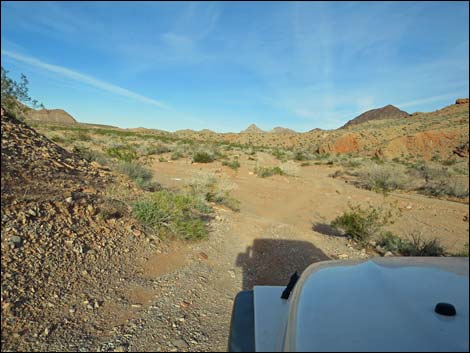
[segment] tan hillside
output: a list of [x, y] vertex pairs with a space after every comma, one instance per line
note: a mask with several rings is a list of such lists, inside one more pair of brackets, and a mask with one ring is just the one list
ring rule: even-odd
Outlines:
[[32, 109], [27, 112], [26, 119], [29, 120], [53, 123], [72, 124], [76, 124], [77, 122], [70, 114], [65, 111], [61, 109], [46, 109], [34, 110]]

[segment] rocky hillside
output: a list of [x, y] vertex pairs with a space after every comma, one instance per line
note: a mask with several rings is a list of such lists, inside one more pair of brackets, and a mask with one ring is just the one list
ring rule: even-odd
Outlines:
[[[372, 156], [379, 156], [389, 159], [397, 157], [406, 157], [420, 158], [428, 160], [435, 157], [446, 159], [465, 154], [465, 147], [469, 140], [469, 103], [464, 99], [459, 99], [456, 103], [433, 112], [410, 115], [401, 113], [392, 119], [374, 119], [351, 125], [345, 129], [329, 130], [313, 129], [304, 133], [282, 134], [255, 133], [233, 134], [218, 134], [210, 140], [247, 144], [258, 146], [308, 150], [312, 152], [335, 154], [350, 153]], [[402, 118], [397, 117], [401, 114]]]
[[365, 122], [374, 120], [393, 119], [399, 119], [408, 117], [409, 115], [407, 112], [403, 111], [392, 105], [388, 105], [381, 108], [369, 110], [361, 114], [355, 118], [347, 122], [341, 129], [346, 128], [350, 126], [361, 124]]
[[[124, 177], [116, 176], [94, 163], [89, 163], [68, 152], [16, 119], [5, 116], [2, 109], [1, 123], [1, 298], [2, 351], [57, 350], [67, 349], [76, 350], [89, 344], [87, 337], [99, 330], [107, 330], [106, 323], [110, 321], [101, 308], [114, 301], [118, 294], [120, 279], [125, 276], [124, 267], [131, 268], [132, 261], [126, 254], [136, 245], [143, 233], [131, 218], [126, 205], [107, 196], [105, 191], [114, 181], [126, 186], [131, 190], [135, 190]], [[49, 346], [51, 341], [58, 346]]]
[[44, 122], [49, 123], [72, 124], [76, 124], [77, 122], [70, 114], [65, 111], [61, 109], [46, 109], [34, 110], [32, 109], [27, 112], [26, 119], [28, 120]]

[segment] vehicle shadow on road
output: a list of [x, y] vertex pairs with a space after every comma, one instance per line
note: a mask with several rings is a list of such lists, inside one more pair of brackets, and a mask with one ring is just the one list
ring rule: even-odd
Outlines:
[[322, 223], [316, 223], [312, 225], [312, 230], [313, 230], [319, 233], [329, 236], [342, 237], [346, 237], [340, 231], [336, 230], [328, 224]]
[[243, 290], [250, 290], [256, 285], [287, 285], [292, 274], [297, 271], [299, 276], [310, 264], [331, 259], [324, 252], [309, 242], [303, 241], [275, 239], [255, 239], [252, 246], [247, 247], [246, 252], [238, 254], [236, 261], [236, 266], [243, 268]]

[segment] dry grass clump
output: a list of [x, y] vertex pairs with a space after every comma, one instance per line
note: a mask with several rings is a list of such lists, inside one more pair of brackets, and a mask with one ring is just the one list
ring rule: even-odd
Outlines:
[[371, 164], [367, 164], [358, 170], [357, 175], [357, 185], [366, 189], [377, 191], [387, 192], [398, 189], [406, 190], [411, 188], [413, 184], [412, 178], [410, 176], [407, 172], [404, 166], [396, 164], [377, 164], [373, 163]]
[[231, 196], [230, 193], [236, 188], [235, 184], [225, 179], [218, 178], [214, 173], [206, 172], [200, 172], [186, 182], [186, 186], [190, 194], [196, 197], [198, 197], [206, 201], [213, 202], [224, 205], [235, 211], [239, 211], [240, 202]]
[[291, 176], [298, 176], [300, 173], [300, 167], [294, 162], [292, 161], [288, 161], [284, 163], [283, 162], [280, 166], [281, 171], [282, 169], [283, 174]]

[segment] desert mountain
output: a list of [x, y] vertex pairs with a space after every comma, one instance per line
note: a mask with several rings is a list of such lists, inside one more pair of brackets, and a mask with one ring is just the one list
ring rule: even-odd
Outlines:
[[45, 122], [59, 123], [68, 124], [76, 124], [77, 122], [70, 114], [65, 111], [61, 109], [44, 109], [36, 110], [30, 109], [25, 117], [29, 120]]
[[286, 128], [280, 127], [276, 127], [269, 131], [270, 133], [283, 134], [295, 134], [296, 132], [294, 130]]
[[248, 128], [240, 132], [241, 133], [263, 133], [266, 132], [256, 126], [255, 124], [251, 124]]
[[215, 134], [215, 132], [209, 129], [203, 129], [199, 131], [201, 132], [199, 133], [206, 134]]
[[361, 114], [355, 118], [347, 122], [341, 129], [354, 125], [360, 124], [369, 121], [373, 120], [394, 119], [406, 118], [410, 115], [407, 112], [403, 111], [392, 105], [388, 105], [381, 108], [369, 110]]

